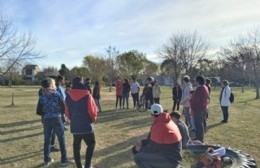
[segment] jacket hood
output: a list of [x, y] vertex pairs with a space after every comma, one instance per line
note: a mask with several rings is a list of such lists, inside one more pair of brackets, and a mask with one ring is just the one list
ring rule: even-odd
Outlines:
[[154, 123], [157, 122], [162, 122], [169, 123], [171, 121], [171, 117], [170, 117], [169, 113], [163, 113], [165, 112], [162, 113], [157, 117], [156, 118], [154, 122]]
[[56, 92], [56, 90], [47, 88], [43, 89], [42, 90], [43, 94], [50, 95], [51, 95], [51, 94]]
[[77, 101], [90, 94], [91, 93], [87, 90], [83, 89], [71, 89], [68, 93], [73, 101]]

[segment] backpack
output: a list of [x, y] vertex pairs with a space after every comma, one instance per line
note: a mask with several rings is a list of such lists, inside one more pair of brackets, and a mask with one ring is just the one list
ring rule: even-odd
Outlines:
[[234, 94], [231, 92], [229, 99], [232, 104], [234, 101]]

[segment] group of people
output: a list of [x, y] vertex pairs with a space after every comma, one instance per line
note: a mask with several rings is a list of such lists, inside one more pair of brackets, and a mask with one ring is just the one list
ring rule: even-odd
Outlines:
[[[44, 166], [48, 167], [55, 160], [50, 157], [51, 147], [51, 141], [54, 134], [58, 137], [61, 155], [61, 166], [66, 166], [70, 163], [67, 157], [67, 153], [65, 140], [64, 125], [63, 119], [65, 114], [67, 119], [70, 124], [70, 130], [73, 135], [73, 154], [76, 166], [79, 168], [85, 167], [86, 168], [91, 168], [91, 161], [95, 146], [94, 123], [96, 122], [97, 116], [98, 108], [89, 88], [84, 85], [83, 81], [81, 77], [75, 77], [72, 81], [72, 86], [66, 93], [64, 88], [57, 86], [54, 79], [49, 78], [45, 79], [41, 82], [41, 86], [37, 108], [36, 113], [42, 116], [42, 120], [44, 127]], [[82, 139], [87, 145], [84, 167], [81, 163], [81, 154], [80, 156], [81, 143]], [[95, 88], [93, 89], [93, 96], [95, 92]], [[63, 79], [65, 77], [60, 77]]]
[[160, 95], [161, 93], [160, 86], [157, 81], [152, 78], [153, 77], [148, 77], [145, 82], [145, 84], [142, 92], [141, 94], [140, 85], [136, 79], [134, 77], [132, 83], [130, 84], [128, 79], [124, 79], [124, 82], [121, 81], [121, 79], [117, 79], [116, 84], [116, 103], [115, 107], [116, 109], [121, 108], [125, 109], [123, 108], [129, 109], [129, 96], [131, 92], [131, 94], [133, 101], [133, 105], [134, 109], [136, 109], [141, 97], [144, 99], [146, 108], [149, 109], [152, 104], [156, 103], [160, 103]]
[[[211, 89], [210, 84], [210, 80], [206, 79], [202, 76], [198, 75], [195, 80], [196, 84], [196, 89], [193, 89], [189, 76], [184, 76], [182, 86], [176, 83], [172, 90], [173, 98], [173, 112], [164, 111], [160, 104], [153, 104], [151, 107], [151, 115], [153, 122], [147, 138], [137, 141], [132, 149], [134, 156], [134, 160], [139, 168], [150, 168], [154, 167], [167, 168], [179, 168], [182, 159], [181, 150], [186, 148], [190, 144], [203, 143], [207, 117], [208, 117], [208, 105], [210, 101], [210, 93]], [[232, 93], [227, 80], [223, 80], [221, 93], [219, 99], [224, 119], [220, 122], [224, 123], [228, 123], [228, 108], [231, 104], [229, 98]], [[189, 136], [188, 126], [192, 127], [195, 131], [195, 138], [191, 140]], [[180, 103], [183, 107], [183, 114], [185, 118], [185, 123], [180, 120], [181, 114], [175, 110], [179, 110]]]
[[[204, 143], [204, 136], [206, 125], [206, 121], [208, 114], [208, 106], [210, 99], [210, 81], [206, 80], [203, 76], [196, 76], [196, 89], [193, 90], [193, 85], [191, 84], [189, 76], [183, 76], [182, 85], [176, 83], [172, 90], [173, 100], [173, 113], [165, 113], [160, 103], [160, 97], [161, 91], [158, 82], [152, 78], [147, 78], [143, 91], [141, 95], [145, 97], [147, 108], [151, 108], [151, 115], [154, 121], [147, 139], [137, 142], [133, 149], [135, 155], [134, 159], [136, 163], [140, 168], [157, 167], [177, 167], [182, 159], [181, 154], [181, 150], [187, 147], [190, 140], [187, 126], [195, 130], [195, 137], [194, 139]], [[45, 79], [41, 82], [41, 88], [39, 92], [39, 99], [37, 107], [37, 114], [42, 116], [42, 121], [44, 125], [44, 165], [49, 166], [53, 161], [50, 155], [53, 138], [57, 135], [59, 143], [61, 155], [61, 165], [66, 166], [69, 162], [67, 157], [67, 153], [65, 139], [65, 122], [70, 122], [70, 130], [73, 135], [73, 155], [77, 168], [83, 167], [87, 168], [91, 168], [91, 160], [95, 146], [94, 123], [96, 122], [98, 110], [101, 113], [101, 107], [99, 102], [101, 88], [100, 84], [97, 80], [92, 91], [88, 77], [84, 83], [82, 78], [78, 76], [73, 79], [71, 88], [67, 90], [63, 87], [65, 78], [62, 76], [58, 76], [56, 84], [54, 79], [49, 78]], [[134, 78], [131, 85], [126, 78], [123, 82], [118, 78], [116, 85], [116, 108], [124, 108], [129, 109], [129, 95], [132, 94], [134, 108], [136, 108], [139, 100], [140, 85]], [[222, 81], [223, 87], [220, 96], [221, 107], [223, 114], [223, 119], [222, 123], [228, 123], [228, 108], [231, 104], [229, 100], [231, 91], [227, 80]], [[81, 142], [83, 140], [87, 146], [84, 166], [82, 166], [80, 156]], [[184, 106], [181, 114], [175, 111], [180, 109], [180, 105]], [[180, 120], [181, 115], [185, 116], [185, 123]]]

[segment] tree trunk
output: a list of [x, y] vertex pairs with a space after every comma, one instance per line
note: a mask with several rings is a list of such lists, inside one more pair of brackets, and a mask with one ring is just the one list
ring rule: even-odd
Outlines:
[[259, 95], [259, 84], [256, 84], [256, 99], [259, 99], [260, 98]]

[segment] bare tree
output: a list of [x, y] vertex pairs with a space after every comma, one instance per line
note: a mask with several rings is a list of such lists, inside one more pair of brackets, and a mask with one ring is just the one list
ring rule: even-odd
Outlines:
[[260, 76], [260, 38], [259, 29], [255, 29], [251, 31], [250, 32], [249, 30], [247, 35], [243, 37], [239, 37], [238, 40], [230, 42], [230, 46], [227, 48], [222, 49], [222, 55], [226, 56], [227, 60], [233, 64], [237, 70], [241, 72], [241, 74], [239, 75], [247, 74], [248, 77], [254, 82], [256, 90], [256, 99], [259, 99]]
[[[7, 19], [2, 16], [0, 16], [0, 63], [1, 61], [0, 68], [1, 69], [3, 75], [7, 74], [14, 66], [22, 66], [26, 63], [28, 63], [35, 59], [42, 58], [38, 52], [35, 52], [35, 41], [32, 37], [30, 33], [26, 34], [27, 33], [23, 33], [19, 34], [13, 27], [13, 25], [11, 21]], [[4, 67], [2, 66], [5, 65]]]
[[117, 75], [117, 71], [118, 67], [117, 62], [117, 58], [119, 54], [119, 50], [116, 49], [116, 47], [112, 47], [110, 44], [109, 46], [106, 50], [106, 51], [108, 55], [108, 57], [106, 63], [107, 69], [106, 73], [108, 77], [110, 85], [110, 91], [112, 91], [112, 83], [115, 79]]
[[158, 51], [158, 55], [164, 59], [164, 63], [163, 67], [169, 66], [170, 65], [173, 69], [174, 76], [175, 76], [177, 80], [182, 74], [187, 74], [191, 73], [194, 68], [197, 64], [197, 61], [203, 59], [205, 56], [206, 52], [208, 48], [208, 45], [205, 41], [204, 43], [202, 39], [195, 30], [193, 33], [184, 30], [176, 33], [171, 36], [168, 42], [169, 43], [164, 44]]

